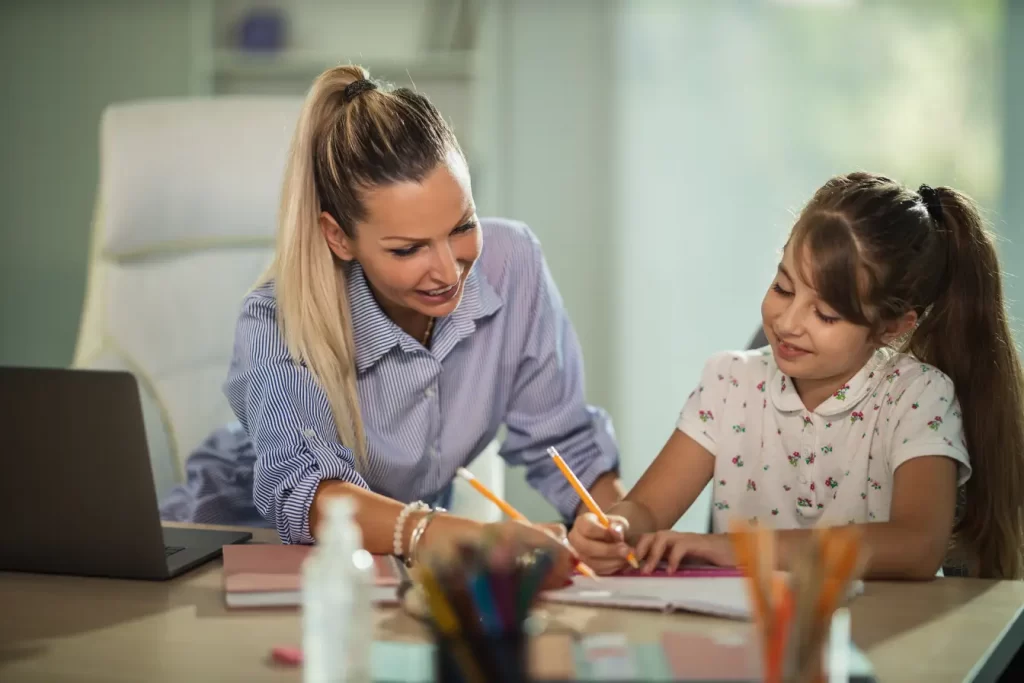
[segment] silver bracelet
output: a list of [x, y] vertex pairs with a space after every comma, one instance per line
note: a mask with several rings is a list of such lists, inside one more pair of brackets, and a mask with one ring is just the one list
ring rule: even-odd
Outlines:
[[433, 518], [437, 513], [447, 511], [439, 507], [431, 510], [419, 520], [411, 535], [408, 555], [405, 559], [405, 563], [407, 567], [411, 567], [418, 559], [417, 551], [419, 542]]
[[393, 554], [397, 557], [404, 557], [403, 544], [404, 528], [409, 515], [414, 511], [425, 510], [430, 510], [429, 506], [421, 501], [415, 501], [404, 506], [397, 517], [394, 530], [393, 543]]

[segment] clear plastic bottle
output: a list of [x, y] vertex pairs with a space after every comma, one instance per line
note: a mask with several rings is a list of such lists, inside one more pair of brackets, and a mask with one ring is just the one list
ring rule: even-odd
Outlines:
[[370, 658], [374, 627], [370, 592], [375, 580], [372, 556], [363, 548], [361, 530], [354, 520], [355, 501], [347, 496], [328, 501], [322, 537], [303, 565], [302, 597], [303, 603], [303, 679], [305, 683], [362, 683], [371, 681]]

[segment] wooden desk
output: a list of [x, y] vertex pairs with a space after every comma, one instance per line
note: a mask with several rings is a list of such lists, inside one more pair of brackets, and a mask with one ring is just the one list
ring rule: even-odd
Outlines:
[[[300, 672], [268, 663], [271, 647], [300, 643], [300, 617], [297, 610], [228, 611], [223, 604], [219, 559], [171, 582], [145, 582], [7, 573], [0, 573], [0, 681], [37, 682], [81, 681], [118, 682], [245, 681], [249, 683], [300, 681]], [[851, 607], [854, 642], [869, 655], [881, 683], [994, 681], [1024, 640], [1024, 583], [953, 579], [942, 579], [927, 583], [871, 583]], [[546, 605], [553, 624], [586, 632], [627, 632], [638, 641], [651, 641], [663, 630], [718, 630], [725, 632], [750, 628], [745, 624], [707, 617]], [[422, 627], [396, 609], [381, 609], [375, 615], [376, 638], [391, 640], [417, 640], [423, 637]], [[275, 540], [272, 532], [255, 531], [256, 540]]]

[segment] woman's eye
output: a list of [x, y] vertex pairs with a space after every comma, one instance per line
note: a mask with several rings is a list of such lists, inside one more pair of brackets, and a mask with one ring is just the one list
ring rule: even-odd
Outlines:
[[390, 249], [391, 253], [397, 256], [401, 257], [410, 256], [418, 251], [420, 247], [418, 246], [412, 246], [407, 248], [395, 249]]

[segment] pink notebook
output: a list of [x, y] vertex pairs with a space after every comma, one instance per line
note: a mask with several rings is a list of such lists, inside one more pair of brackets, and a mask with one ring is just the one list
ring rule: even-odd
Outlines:
[[[225, 546], [223, 552], [225, 601], [229, 607], [267, 607], [298, 606], [301, 602], [301, 568], [313, 545], [237, 544]], [[371, 594], [371, 601], [377, 604], [397, 604], [397, 590], [401, 575], [391, 556], [374, 556], [376, 582]]]
[[[652, 573], [646, 574], [639, 570], [635, 570], [629, 567], [619, 572], [614, 576], [633, 577], [676, 577], [680, 578], [691, 577], [743, 577], [742, 571], [735, 567], [721, 567], [713, 565], [693, 563], [689, 564], [685, 563], [672, 572], [668, 572], [665, 563], [661, 563]], [[580, 576], [578, 570], [575, 575]]]
[[640, 577], [675, 577], [680, 578], [691, 577], [741, 577], [744, 573], [737, 567], [723, 567], [712, 565], [693, 564], [680, 566], [673, 572], [668, 572], [666, 566], [662, 564], [649, 574], [645, 574], [641, 571], [628, 568], [618, 574], [619, 576]]

